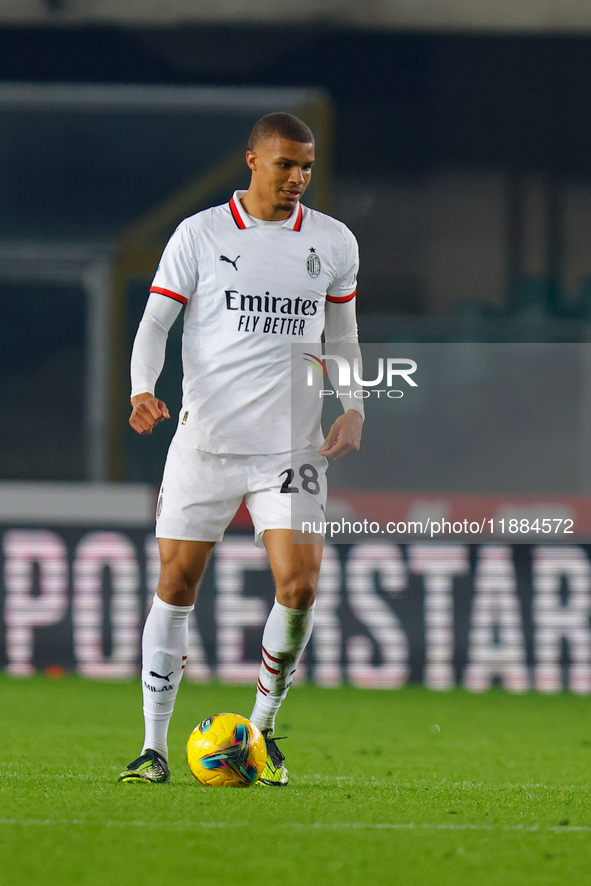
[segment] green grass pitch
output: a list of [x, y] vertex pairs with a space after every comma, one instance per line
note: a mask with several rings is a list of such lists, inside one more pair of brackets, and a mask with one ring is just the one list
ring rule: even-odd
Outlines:
[[117, 785], [117, 774], [139, 751], [141, 739], [139, 683], [92, 683], [70, 676], [56, 682], [43, 677], [20, 679], [0, 676], [2, 708], [0, 783], [0, 883], [8, 885], [163, 886], [185, 883], [331, 886], [365, 884], [509, 886], [584, 883], [591, 878], [591, 699], [577, 696], [513, 696], [497, 690], [478, 696], [460, 690], [437, 694], [416, 686], [397, 691], [329, 690], [305, 685], [294, 687], [281, 712], [277, 734], [290, 734], [284, 746], [292, 779], [288, 789], [203, 789], [190, 775], [183, 755], [187, 735], [202, 717], [224, 709], [248, 714], [254, 694], [249, 687], [182, 685], [170, 733], [172, 783], [166, 786]]

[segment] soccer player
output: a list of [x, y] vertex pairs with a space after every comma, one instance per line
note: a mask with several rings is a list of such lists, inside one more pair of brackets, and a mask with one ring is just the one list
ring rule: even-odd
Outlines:
[[285, 759], [273, 736], [275, 719], [311, 633], [316, 586], [322, 558], [323, 535], [293, 534], [292, 502], [303, 502], [299, 509], [318, 524], [325, 519], [327, 458], [341, 458], [359, 449], [363, 419], [362, 401], [351, 397], [324, 439], [320, 426], [320, 403], [291, 407], [290, 384], [292, 342], [320, 353], [322, 334], [331, 355], [359, 355], [354, 303], [359, 254], [354, 236], [342, 223], [299, 202], [311, 178], [315, 150], [313, 132], [298, 117], [282, 112], [264, 116], [253, 127], [245, 158], [252, 177], [247, 192], [236, 191], [228, 203], [199, 212], [181, 223], [165, 248], [135, 340], [131, 362], [131, 427], [140, 434], [150, 434], [159, 422], [170, 417], [166, 404], [155, 396], [155, 384], [164, 364], [167, 334], [183, 306], [183, 398], [178, 427], [168, 452], [157, 508], [156, 534], [159, 540], [161, 575], [144, 630], [142, 644], [142, 681], [145, 734], [141, 755], [120, 774], [120, 782], [169, 782], [167, 732], [187, 656], [188, 622], [208, 559], [244, 497], [255, 527], [255, 543], [266, 548], [277, 593], [262, 636], [262, 660], [251, 719], [265, 735], [269, 759], [259, 784], [283, 786], [289, 782]]

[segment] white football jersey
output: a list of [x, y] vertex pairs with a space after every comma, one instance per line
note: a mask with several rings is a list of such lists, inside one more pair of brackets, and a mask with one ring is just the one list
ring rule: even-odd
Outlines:
[[[299, 204], [285, 222], [260, 223], [246, 213], [239, 199], [246, 192], [236, 192], [228, 203], [205, 210], [182, 221], [167, 245], [150, 290], [185, 304], [182, 353], [183, 363], [183, 402], [179, 428], [197, 448], [213, 453], [262, 454], [321, 446], [323, 439], [320, 423], [321, 398], [303, 397], [293, 404], [291, 379], [292, 345], [306, 346], [300, 349], [319, 355], [328, 301], [332, 312], [342, 303], [346, 329], [339, 330], [338, 337], [345, 339], [357, 334], [350, 302], [355, 296], [359, 254], [355, 237], [343, 223]], [[339, 318], [331, 317], [331, 329], [339, 326]]]

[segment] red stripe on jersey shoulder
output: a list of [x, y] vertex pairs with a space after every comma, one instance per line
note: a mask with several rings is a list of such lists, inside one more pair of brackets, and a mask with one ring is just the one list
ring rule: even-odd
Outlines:
[[293, 231], [300, 231], [302, 224], [303, 213], [301, 204], [298, 204], [298, 213], [294, 224]]
[[153, 286], [150, 288], [150, 292], [163, 295], [173, 299], [181, 303], [181, 304], [185, 304], [188, 300], [187, 298], [179, 294], [167, 289], [159, 287]]
[[244, 229], [247, 227], [244, 223], [237, 207], [235, 203], [234, 197], [232, 197], [229, 202], [229, 205], [235, 222], [239, 229]]
[[342, 297], [332, 296], [327, 294], [327, 300], [334, 303], [342, 303], [347, 302], [354, 298], [356, 294], [356, 289], [350, 294]]

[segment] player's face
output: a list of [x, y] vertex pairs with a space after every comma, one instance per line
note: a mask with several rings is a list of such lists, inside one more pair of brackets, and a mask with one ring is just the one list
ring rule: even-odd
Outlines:
[[247, 163], [252, 173], [251, 183], [248, 194], [253, 198], [253, 214], [267, 220], [277, 220], [289, 217], [308, 185], [310, 180], [315, 157], [314, 144], [294, 142], [276, 135], [259, 143], [254, 151], [248, 151], [246, 155]]

